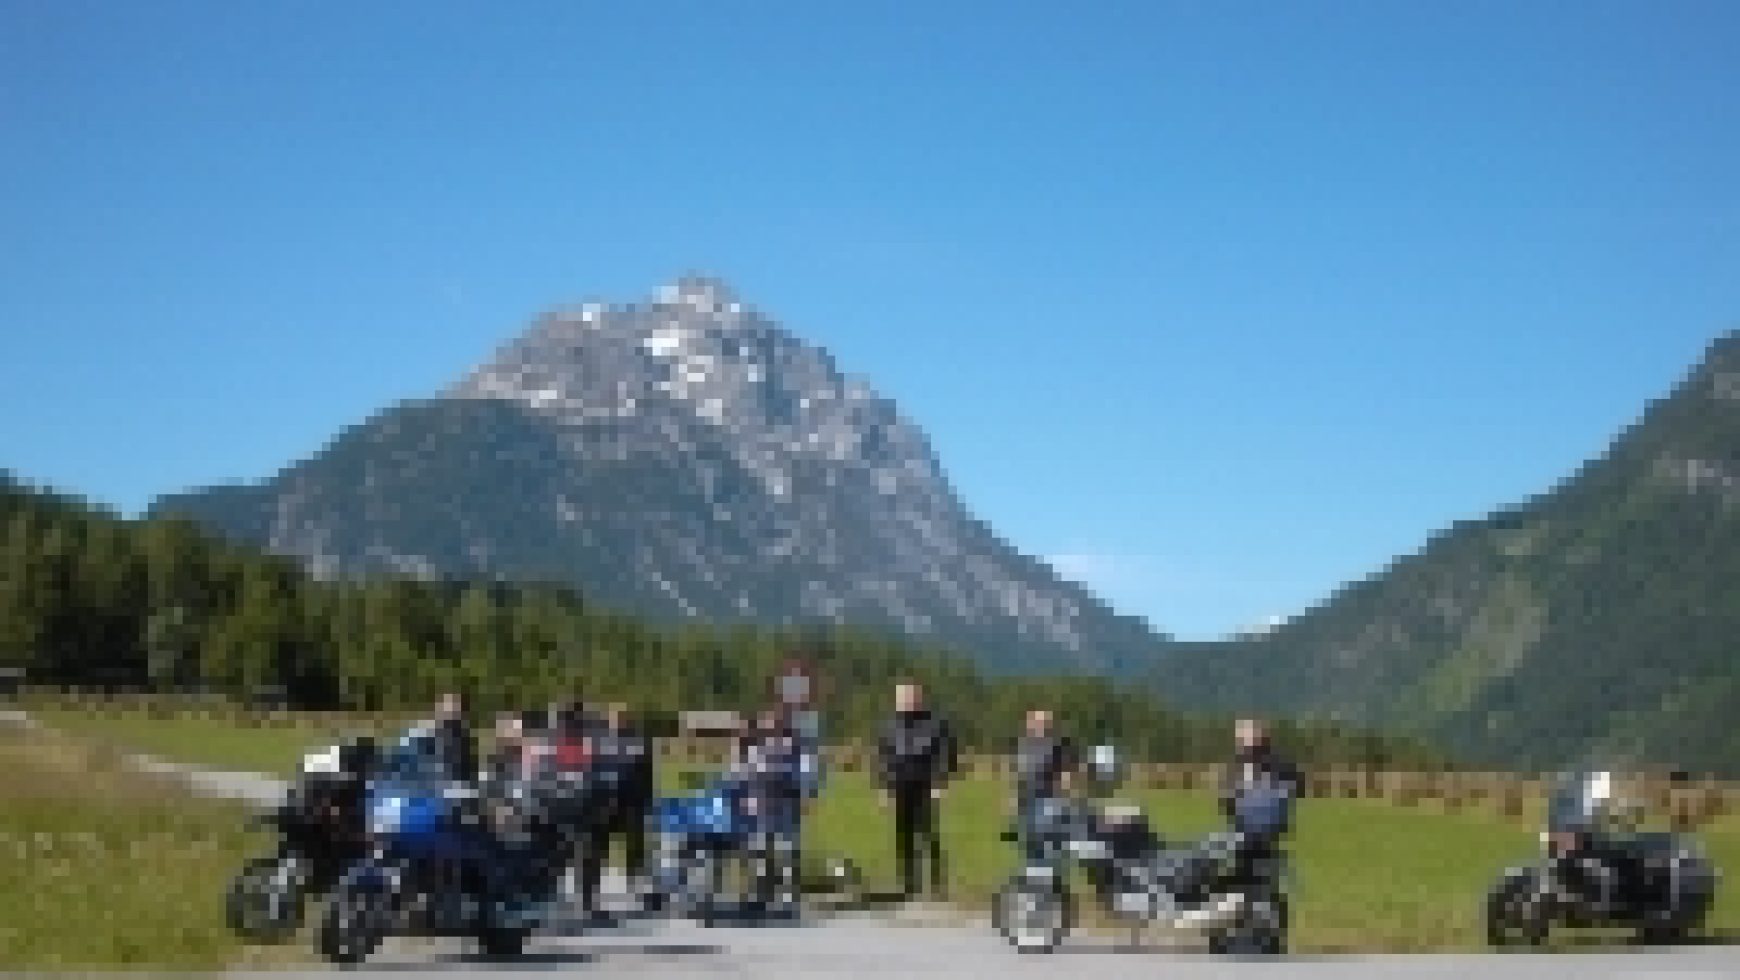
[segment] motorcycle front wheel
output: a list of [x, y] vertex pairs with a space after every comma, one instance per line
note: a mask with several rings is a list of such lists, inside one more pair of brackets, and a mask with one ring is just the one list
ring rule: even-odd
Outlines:
[[390, 897], [382, 890], [341, 884], [329, 901], [322, 917], [316, 938], [317, 949], [323, 957], [336, 964], [347, 965], [359, 963], [373, 953], [385, 940], [391, 918]]
[[256, 943], [280, 943], [297, 933], [303, 921], [304, 893], [301, 871], [294, 858], [283, 856], [255, 858], [246, 864], [232, 882], [226, 895], [225, 908], [227, 924], [239, 936]]
[[995, 897], [992, 911], [993, 923], [1006, 940], [1018, 951], [1024, 953], [1051, 953], [1060, 945], [1071, 929], [1074, 917], [1073, 899], [1069, 891], [1061, 885], [1040, 883], [1018, 878], [1004, 886]]
[[1487, 900], [1486, 923], [1489, 944], [1497, 947], [1538, 946], [1545, 942], [1549, 929], [1549, 916], [1534, 875], [1517, 875], [1506, 878], [1497, 885]]
[[681, 865], [681, 885], [684, 908], [688, 916], [698, 921], [705, 927], [712, 927], [718, 922], [720, 897], [724, 887], [724, 863], [721, 856], [703, 849], [685, 856]]

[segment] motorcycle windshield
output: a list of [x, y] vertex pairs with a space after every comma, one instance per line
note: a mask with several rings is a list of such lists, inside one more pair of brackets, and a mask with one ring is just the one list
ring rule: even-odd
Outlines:
[[446, 769], [440, 760], [430, 752], [417, 747], [399, 747], [381, 761], [373, 775], [378, 781], [395, 784], [418, 786], [438, 784], [446, 780]]
[[1548, 830], [1554, 832], [1577, 832], [1585, 830], [1592, 824], [1597, 808], [1601, 802], [1599, 790], [1601, 783], [1599, 774], [1586, 772], [1568, 775], [1562, 779], [1548, 801], [1547, 816]]

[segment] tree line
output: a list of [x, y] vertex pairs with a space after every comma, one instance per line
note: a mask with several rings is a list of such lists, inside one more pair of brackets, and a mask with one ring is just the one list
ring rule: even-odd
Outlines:
[[[22, 667], [35, 685], [211, 690], [242, 699], [268, 687], [280, 689], [290, 706], [323, 710], [397, 711], [429, 704], [442, 690], [463, 690], [479, 714], [566, 699], [627, 702], [639, 712], [658, 715], [699, 708], [750, 710], [768, 699], [771, 679], [790, 655], [816, 663], [829, 731], [844, 740], [868, 739], [890, 709], [892, 685], [906, 677], [925, 683], [934, 704], [950, 717], [968, 751], [1006, 750], [1029, 707], [1049, 707], [1066, 730], [1082, 740], [1113, 740], [1139, 759], [1205, 761], [1225, 756], [1230, 736], [1228, 719], [1182, 713], [1100, 677], [991, 677], [956, 653], [849, 626], [774, 628], [653, 623], [594, 605], [572, 587], [541, 583], [462, 582], [388, 578], [353, 581], [318, 581], [294, 561], [221, 539], [180, 518], [129, 520], [80, 499], [38, 488], [0, 470], [0, 666]], [[1306, 763], [1412, 767], [1440, 765], [1446, 761], [1425, 744], [1329, 724], [1294, 725], [1279, 721], [1276, 738]]]

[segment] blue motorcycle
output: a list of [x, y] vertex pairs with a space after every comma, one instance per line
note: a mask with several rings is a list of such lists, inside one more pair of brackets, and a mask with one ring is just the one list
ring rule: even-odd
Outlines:
[[319, 952], [332, 963], [353, 964], [370, 956], [389, 935], [470, 936], [490, 956], [518, 955], [543, 910], [527, 903], [522, 879], [514, 876], [532, 856], [517, 851], [486, 824], [476, 790], [449, 782], [423, 732], [413, 732], [392, 752], [370, 782], [367, 794], [370, 853], [346, 871], [332, 891], [315, 938]]
[[669, 911], [699, 919], [710, 926], [716, 917], [727, 862], [746, 851], [749, 842], [750, 824], [745, 805], [747, 789], [742, 780], [722, 774], [701, 785], [697, 791], [681, 796], [657, 799], [651, 816], [656, 842], [655, 888]]
[[656, 868], [654, 884], [659, 902], [676, 915], [685, 915], [711, 926], [721, 917], [726, 871], [734, 861], [744, 866], [752, 904], [764, 910], [795, 914], [800, 880], [810, 888], [848, 897], [860, 890], [863, 878], [855, 864], [843, 855], [825, 855], [812, 875], [802, 875], [788, 847], [797, 840], [797, 804], [772, 813], [758, 813], [747, 781], [737, 774], [723, 774], [695, 783], [691, 793], [657, 800], [651, 818], [656, 840]]

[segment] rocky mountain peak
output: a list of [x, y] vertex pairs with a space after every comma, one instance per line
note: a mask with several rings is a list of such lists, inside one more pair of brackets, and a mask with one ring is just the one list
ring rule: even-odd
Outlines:
[[841, 372], [830, 355], [749, 306], [718, 277], [689, 272], [666, 283], [640, 304], [591, 301], [550, 310], [435, 399], [354, 429], [320, 457], [295, 466], [245, 500], [214, 494], [182, 495], [174, 507], [209, 518], [339, 576], [416, 568], [421, 575], [569, 580], [603, 601], [660, 615], [766, 623], [849, 622], [957, 644], [1009, 665], [1066, 662], [1096, 670], [1121, 669], [1151, 654], [1157, 638], [1144, 624], [1118, 617], [1082, 589], [1000, 540], [972, 517], [951, 488], [924, 434], [864, 380]]
[[699, 273], [687, 273], [659, 288], [656, 294], [657, 303], [705, 313], [739, 312], [740, 304], [735, 290], [721, 278]]

